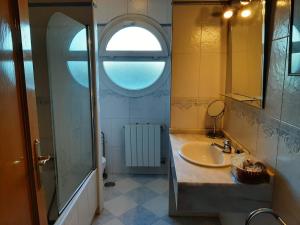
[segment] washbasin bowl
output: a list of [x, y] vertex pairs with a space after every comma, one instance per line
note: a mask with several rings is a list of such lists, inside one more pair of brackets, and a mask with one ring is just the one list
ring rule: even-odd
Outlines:
[[231, 154], [225, 153], [222, 152], [222, 149], [208, 142], [202, 142], [199, 141], [195, 142], [191, 142], [184, 144], [181, 148], [179, 152], [180, 156], [185, 160], [189, 162], [200, 166], [211, 167], [229, 167], [231, 164]]

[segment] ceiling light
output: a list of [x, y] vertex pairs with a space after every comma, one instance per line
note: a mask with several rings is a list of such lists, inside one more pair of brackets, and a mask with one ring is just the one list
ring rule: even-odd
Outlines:
[[245, 18], [250, 16], [252, 13], [250, 9], [244, 9], [243, 11], [242, 9], [241, 16]]
[[233, 10], [231, 9], [226, 10], [223, 14], [223, 17], [226, 19], [230, 19], [233, 15]]
[[252, 0], [240, 0], [240, 4], [244, 6], [249, 4], [251, 1]]

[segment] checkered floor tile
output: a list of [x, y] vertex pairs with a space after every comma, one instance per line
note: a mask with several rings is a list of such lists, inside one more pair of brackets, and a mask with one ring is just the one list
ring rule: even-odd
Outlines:
[[121, 175], [111, 174], [106, 182], [113, 181], [117, 184], [113, 187], [104, 187], [104, 209], [101, 214], [95, 218], [92, 225], [197, 225], [219, 225], [218, 221], [214, 219], [208, 219], [193, 217], [168, 217], [168, 181], [167, 176], [159, 175]]

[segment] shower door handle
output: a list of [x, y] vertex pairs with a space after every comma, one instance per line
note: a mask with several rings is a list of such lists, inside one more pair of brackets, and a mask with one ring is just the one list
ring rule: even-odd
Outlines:
[[39, 139], [35, 139], [34, 143], [35, 149], [36, 160], [35, 167], [37, 180], [37, 184], [40, 189], [41, 187], [41, 172], [40, 167], [42, 167], [47, 164], [47, 163], [51, 158], [51, 156], [50, 155], [46, 156], [41, 156], [40, 153], [40, 143]]
[[51, 156], [49, 155], [47, 156], [38, 156], [37, 162], [39, 166], [43, 166], [47, 164], [47, 162], [51, 160]]
[[42, 166], [46, 165], [48, 161], [50, 161], [52, 157], [51, 156], [51, 155], [44, 156], [40, 155], [40, 142], [37, 138], [35, 141], [35, 151], [37, 159], [37, 166]]

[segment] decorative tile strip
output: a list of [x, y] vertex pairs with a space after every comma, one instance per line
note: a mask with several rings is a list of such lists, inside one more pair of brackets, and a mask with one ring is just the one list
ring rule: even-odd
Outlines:
[[182, 110], [186, 110], [191, 108], [192, 107], [207, 107], [211, 101], [215, 100], [217, 99], [209, 98], [211, 99], [205, 98], [197, 98], [179, 97], [175, 97], [171, 99], [171, 105], [178, 108]]
[[282, 139], [286, 146], [290, 154], [299, 154], [300, 152], [300, 132], [299, 128], [294, 127], [285, 123], [281, 125], [279, 132], [279, 137]]

